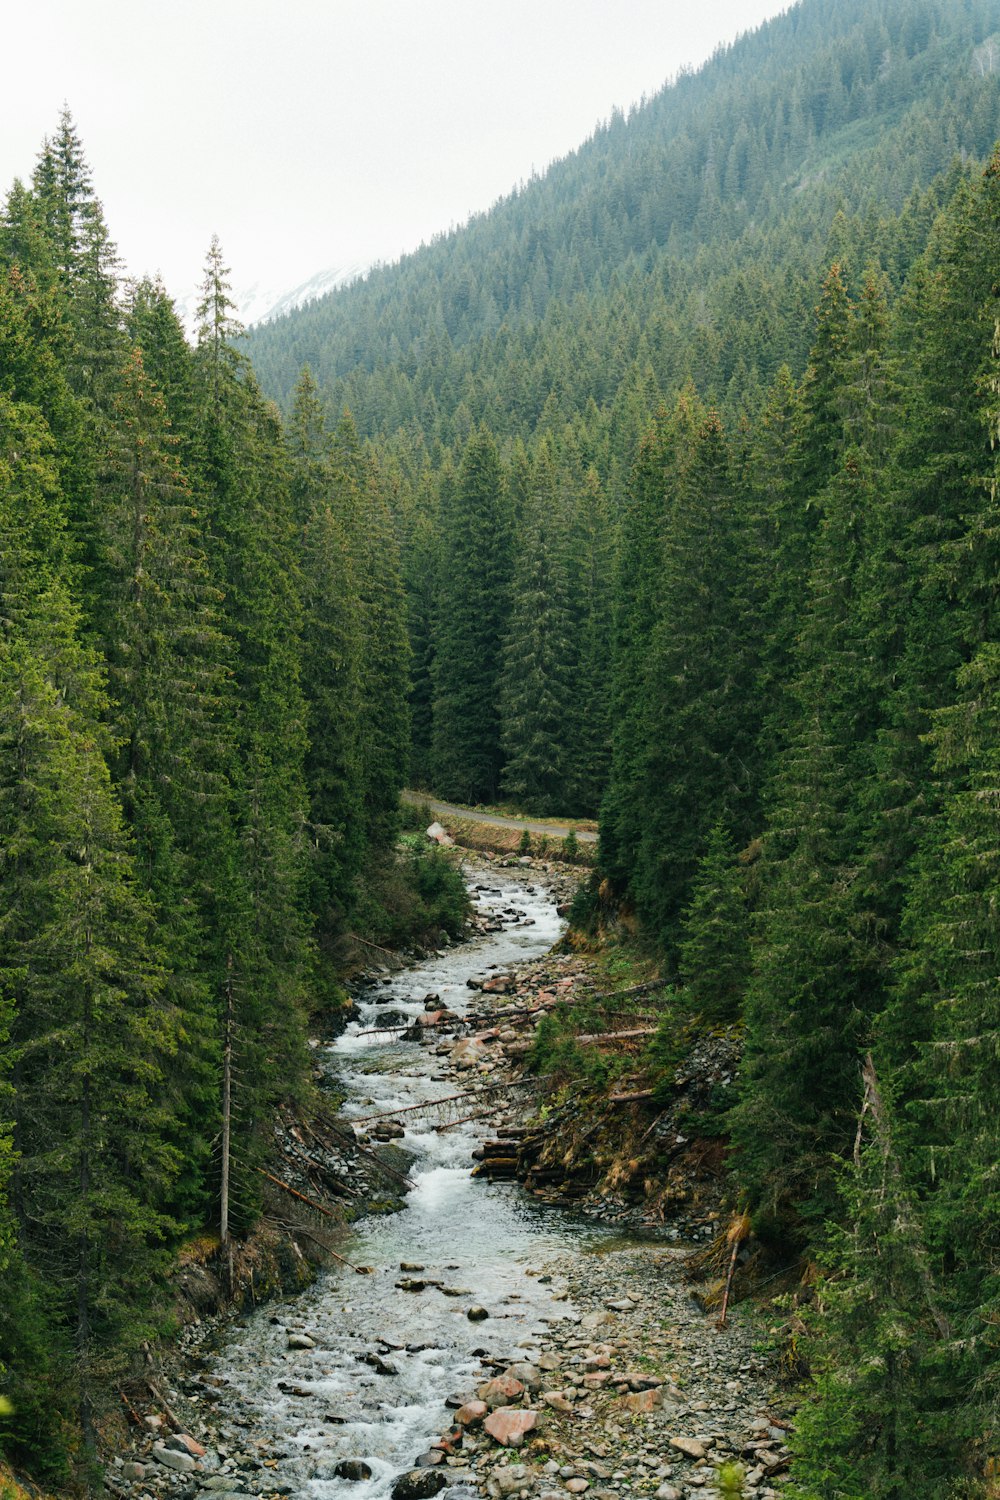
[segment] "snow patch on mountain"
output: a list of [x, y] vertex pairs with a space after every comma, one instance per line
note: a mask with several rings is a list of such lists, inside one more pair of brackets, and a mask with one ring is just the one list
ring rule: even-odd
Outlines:
[[[369, 267], [361, 263], [349, 266], [324, 269], [291, 289], [277, 287], [272, 283], [260, 280], [243, 287], [234, 287], [230, 294], [235, 305], [237, 318], [247, 328], [264, 323], [363, 277]], [[200, 289], [190, 291], [174, 299], [175, 308], [189, 337], [195, 337], [197, 322], [197, 308], [202, 296]]]

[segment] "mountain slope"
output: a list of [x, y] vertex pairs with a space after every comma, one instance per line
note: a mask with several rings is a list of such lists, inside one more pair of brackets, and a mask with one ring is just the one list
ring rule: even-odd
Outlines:
[[[697, 74], [686, 74], [627, 116], [616, 115], [576, 152], [463, 227], [353, 285], [255, 330], [249, 350], [269, 393], [286, 405], [302, 362], [309, 362], [334, 407], [349, 405], [363, 433], [386, 435], [402, 428], [448, 444], [464, 437], [470, 422], [486, 418], [498, 432], [528, 437], [553, 396], [564, 419], [593, 401], [608, 408], [640, 379], [665, 392], [690, 375], [711, 398], [735, 404], [746, 387], [768, 380], [783, 360], [802, 367], [806, 316], [838, 209], [854, 222], [841, 229], [849, 241], [877, 249], [880, 220], [911, 213], [915, 248], [936, 205], [913, 198], [958, 156], [983, 157], [1000, 131], [1000, 89], [990, 40], [1000, 28], [1000, 0], [875, 0], [807, 0], [721, 51]], [[888, 266], [897, 281], [906, 267]]]

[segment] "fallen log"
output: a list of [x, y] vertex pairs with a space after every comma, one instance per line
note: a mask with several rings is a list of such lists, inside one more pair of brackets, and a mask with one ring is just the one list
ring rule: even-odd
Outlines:
[[588, 994], [586, 997], [588, 1001], [617, 1000], [627, 999], [667, 987], [667, 982], [661, 979], [654, 979], [635, 985], [624, 990], [594, 994]]
[[427, 1101], [382, 1112], [365, 1117], [351, 1119], [351, 1125], [364, 1125], [379, 1120], [423, 1110], [427, 1110], [462, 1099], [481, 1097], [486, 1094], [532, 1086], [543, 1081], [548, 1075], [544, 1075], [539, 1077], [484, 1085]]
[[646, 1026], [617, 1032], [599, 1033], [576, 1036], [573, 1040], [579, 1044], [595, 1044], [651, 1036], [656, 1034], [659, 1028], [655, 1026]]
[[[337, 1216], [332, 1211], [268, 1172], [262, 1168], [257, 1168], [262, 1176], [291, 1196], [305, 1203], [316, 1212], [336, 1220]], [[328, 1248], [328, 1253], [335, 1259], [346, 1266], [357, 1274], [368, 1274], [365, 1270], [356, 1266], [334, 1250]]]
[[622, 1093], [609, 1096], [608, 1102], [612, 1104], [631, 1102], [646, 1099], [652, 1097], [655, 1091], [651, 1088], [646, 1089]]
[[374, 1150], [357, 1142], [355, 1135], [321, 1114], [316, 1117], [321, 1119], [329, 1130], [339, 1137], [346, 1148], [353, 1150], [370, 1158], [377, 1167], [407, 1188], [411, 1187], [412, 1183], [408, 1176], [385, 1163]]

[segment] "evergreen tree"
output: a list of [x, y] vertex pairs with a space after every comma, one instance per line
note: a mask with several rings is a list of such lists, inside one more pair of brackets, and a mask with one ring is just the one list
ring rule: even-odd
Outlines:
[[527, 514], [522, 521], [500, 692], [503, 749], [506, 757], [501, 781], [504, 793], [541, 816], [578, 810], [568, 802], [572, 795], [572, 765], [567, 727], [574, 714], [574, 698], [578, 688], [567, 556], [569, 520], [561, 504], [551, 451], [544, 445], [536, 458]]
[[67, 372], [73, 389], [102, 409], [111, 392], [114, 371], [120, 363], [122, 352], [121, 318], [117, 302], [119, 263], [115, 245], [111, 242], [100, 201], [93, 192], [90, 172], [76, 128], [68, 109], [62, 110], [56, 135], [45, 142], [34, 173], [33, 188], [48, 240], [51, 258], [62, 289], [74, 339]]
[[495, 442], [486, 428], [479, 428], [467, 441], [455, 487], [446, 486], [441, 497], [441, 573], [436, 634], [433, 750], [436, 790], [443, 796], [466, 802], [492, 801], [498, 792], [503, 761], [498, 690], [502, 664], [502, 644], [508, 621], [511, 568], [511, 538], [503, 474]]
[[212, 522], [208, 564], [224, 596], [218, 619], [230, 663], [229, 715], [234, 731], [225, 770], [230, 796], [227, 836], [222, 837], [211, 869], [213, 921], [210, 972], [221, 1026], [228, 1015], [239, 1084], [233, 1095], [234, 1194], [244, 1225], [253, 1221], [261, 1199], [258, 1166], [268, 1143], [271, 1113], [277, 1099], [296, 1092], [305, 1074], [304, 1009], [310, 960], [305, 896], [308, 867], [306, 828], [308, 811], [304, 774], [306, 715], [300, 680], [301, 583], [285, 453], [277, 416], [262, 398], [250, 369], [228, 339], [237, 331], [218, 242], [214, 240], [207, 259], [195, 371], [201, 470]]
[[54, 1291], [56, 1324], [70, 1332], [76, 1349], [77, 1399], [84, 1440], [91, 1446], [96, 1370], [136, 1336], [148, 1297], [153, 1248], [165, 1229], [162, 1208], [175, 1163], [167, 1139], [162, 1064], [177, 1045], [177, 1023], [153, 929], [153, 912], [136, 881], [131, 848], [105, 763], [104, 692], [96, 660], [78, 641], [79, 621], [59, 571], [60, 548], [47, 545], [62, 527], [58, 489], [42, 423], [5, 400], [0, 411], [0, 554], [4, 559], [0, 583], [0, 924], [4, 953], [0, 987], [14, 1004], [12, 1038], [16, 1062], [14, 1203], [22, 1242]]
[[678, 972], [692, 1007], [711, 1020], [733, 1020], [739, 1016], [750, 967], [749, 924], [743, 874], [725, 824], [718, 821], [710, 832], [693, 885], [691, 901], [682, 918]]
[[397, 832], [399, 793], [405, 781], [409, 755], [410, 731], [408, 708], [410, 658], [406, 626], [406, 604], [400, 566], [399, 549], [385, 492], [385, 480], [376, 463], [362, 451], [351, 415], [345, 412], [334, 434], [334, 463], [336, 511], [344, 530], [358, 591], [359, 631], [358, 647], [360, 792], [364, 847], [380, 856], [391, 848]]
[[675, 417], [675, 453], [669, 476], [658, 615], [649, 648], [642, 779], [633, 793], [639, 804], [634, 815], [643, 825], [632, 885], [642, 917], [667, 951], [675, 951], [679, 914], [689, 898], [698, 855], [709, 830], [720, 816], [727, 816], [741, 837], [748, 832], [750, 810], [757, 791], [753, 751], [756, 736], [747, 651], [738, 610], [739, 501], [731, 480], [727, 445], [717, 414], [703, 412], [689, 393], [683, 393]]
[[116, 751], [111, 760], [113, 776], [133, 836], [143, 880], [171, 934], [173, 988], [183, 1013], [187, 1064], [177, 1086], [178, 1132], [184, 1143], [186, 1213], [204, 1212], [211, 1138], [217, 1133], [215, 1074], [219, 1054], [218, 1027], [210, 977], [211, 869], [220, 861], [226, 843], [229, 790], [223, 769], [228, 749], [222, 716], [226, 687], [226, 648], [219, 626], [221, 594], [210, 578], [199, 524], [201, 511], [180, 463], [162, 399], [136, 349], [120, 378], [98, 482], [100, 528], [94, 543], [91, 588], [107, 665]]
[[614, 542], [613, 520], [595, 468], [590, 467], [580, 480], [571, 506], [569, 573], [571, 619], [577, 666], [569, 750], [571, 761], [565, 802], [587, 816], [597, 816], [610, 769], [611, 751], [611, 638]]
[[349, 542], [344, 527], [347, 516], [338, 487], [330, 436], [307, 368], [298, 386], [288, 434], [292, 503], [301, 532], [302, 624], [302, 686], [308, 714], [308, 745], [305, 766], [313, 856], [310, 907], [315, 916], [321, 956], [330, 964], [329, 946], [342, 932], [344, 918], [355, 898], [355, 884], [365, 852], [361, 768], [361, 604]]
[[891, 1106], [882, 1091], [870, 1055], [864, 1066], [864, 1097], [852, 1164], [842, 1169], [843, 1228], [833, 1228], [823, 1261], [827, 1279], [821, 1283], [816, 1323], [817, 1391], [800, 1410], [797, 1431], [794, 1493], [810, 1500], [868, 1500], [910, 1500], [914, 1495], [939, 1500], [956, 1493], [954, 1480], [961, 1467], [961, 1433], [956, 1429], [942, 1355], [952, 1336], [935, 1281], [918, 1204], [901, 1164]]
[[638, 453], [620, 526], [615, 576], [612, 641], [612, 747], [610, 773], [600, 813], [600, 868], [624, 891], [633, 872], [644, 825], [644, 814], [635, 790], [642, 776], [646, 749], [648, 646], [660, 614], [662, 554], [666, 511], [666, 471], [674, 450], [674, 431], [667, 413], [661, 408], [655, 424], [644, 437]]

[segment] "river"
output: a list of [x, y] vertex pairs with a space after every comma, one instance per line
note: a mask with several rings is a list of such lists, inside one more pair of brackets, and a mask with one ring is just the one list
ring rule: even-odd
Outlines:
[[[472, 1151], [484, 1127], [470, 1123], [437, 1133], [432, 1116], [401, 1116], [407, 1132], [399, 1144], [413, 1154], [412, 1187], [402, 1212], [358, 1220], [340, 1248], [352, 1262], [375, 1268], [367, 1277], [340, 1270], [324, 1274], [310, 1290], [278, 1308], [263, 1309], [226, 1337], [215, 1366], [238, 1397], [244, 1425], [273, 1444], [282, 1480], [313, 1500], [384, 1500], [396, 1479], [450, 1425], [446, 1397], [471, 1394], [481, 1376], [481, 1354], [508, 1355], [543, 1333], [546, 1325], [574, 1315], [556, 1285], [537, 1273], [547, 1257], [588, 1233], [560, 1212], [534, 1203], [516, 1183], [489, 1183], [471, 1177]], [[365, 1035], [388, 1009], [416, 1016], [429, 992], [460, 1014], [482, 1003], [466, 980], [544, 954], [558, 938], [562, 926], [549, 891], [508, 870], [473, 876], [472, 893], [477, 909], [503, 922], [503, 929], [430, 958], [359, 995], [359, 1017], [331, 1047], [331, 1061], [347, 1094], [345, 1114], [358, 1118], [440, 1097], [463, 1085], [442, 1074], [432, 1048], [385, 1035]], [[352, 1482], [334, 1472], [344, 1460], [361, 1460], [371, 1469], [371, 1478]], [[304, 1331], [315, 1343], [314, 1349], [288, 1350], [288, 1329]], [[444, 1284], [416, 1293], [396, 1283], [417, 1276]], [[460, 1481], [447, 1491], [452, 1500], [479, 1493]], [[467, 1310], [478, 1303], [490, 1313], [487, 1321], [470, 1321]], [[400, 1271], [403, 1262], [425, 1268], [418, 1273]]]

